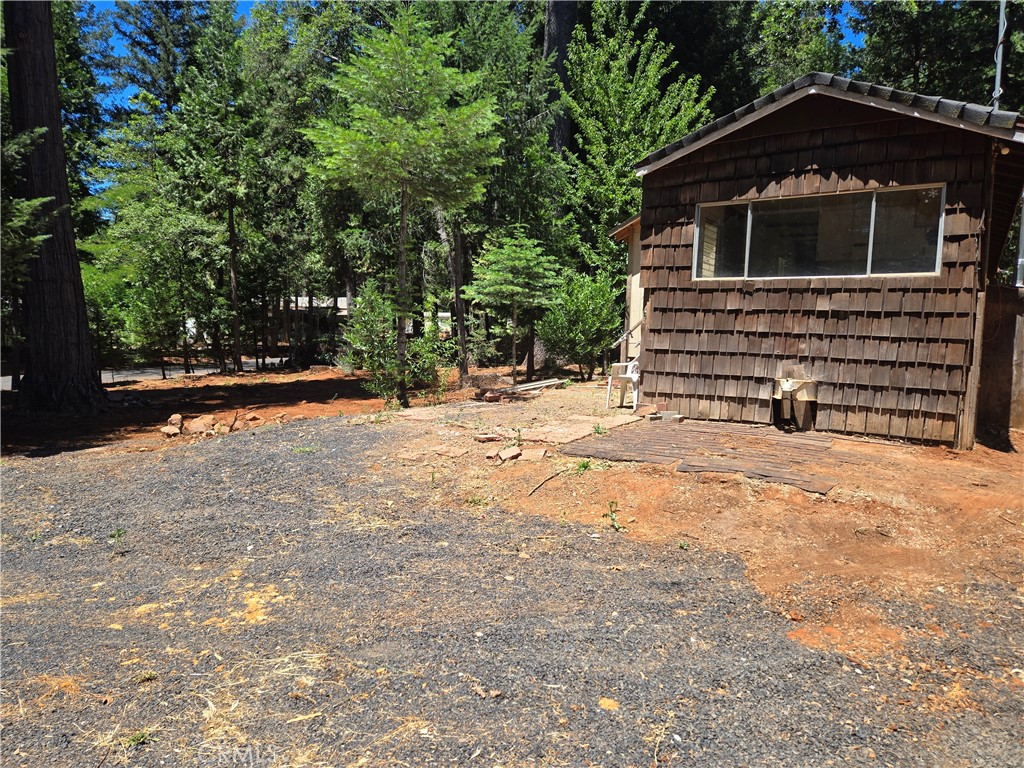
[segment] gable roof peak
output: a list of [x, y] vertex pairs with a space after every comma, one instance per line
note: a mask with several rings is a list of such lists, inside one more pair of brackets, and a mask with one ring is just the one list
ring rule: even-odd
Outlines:
[[665, 165], [705, 144], [756, 120], [777, 108], [808, 95], [819, 94], [864, 103], [898, 113], [932, 120], [1024, 143], [1024, 136], [1015, 132], [1021, 116], [1016, 112], [998, 110], [993, 107], [903, 91], [893, 87], [853, 79], [823, 72], [811, 72], [721, 117], [674, 142], [652, 153], [636, 166], [638, 175], [643, 175]]

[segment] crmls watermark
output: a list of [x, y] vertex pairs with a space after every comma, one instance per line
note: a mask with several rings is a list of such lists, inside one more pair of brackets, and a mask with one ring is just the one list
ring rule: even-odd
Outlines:
[[249, 745], [244, 747], [222, 747], [205, 756], [204, 765], [238, 768], [286, 768], [286, 763], [274, 746], [255, 746]]

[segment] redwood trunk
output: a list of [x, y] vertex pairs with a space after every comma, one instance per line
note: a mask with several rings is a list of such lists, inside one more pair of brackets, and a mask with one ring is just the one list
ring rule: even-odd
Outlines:
[[[564, 87], [568, 88], [566, 61], [572, 34], [577, 22], [578, 8], [576, 0], [547, 0], [545, 12], [543, 57], [552, 62], [552, 69]], [[549, 143], [557, 151], [561, 153], [571, 140], [572, 134], [572, 122], [564, 109], [555, 114]]]
[[41, 140], [27, 158], [17, 192], [22, 198], [52, 198], [45, 211], [50, 214], [50, 237], [42, 244], [38, 258], [30, 260], [24, 295], [24, 325], [29, 358], [19, 397], [20, 409], [93, 411], [102, 395], [94, 352], [89, 335], [83, 287], [70, 212], [70, 200], [63, 140], [50, 3], [4, 1], [5, 46], [10, 48], [8, 77], [12, 128], [15, 134], [41, 127], [47, 129]]

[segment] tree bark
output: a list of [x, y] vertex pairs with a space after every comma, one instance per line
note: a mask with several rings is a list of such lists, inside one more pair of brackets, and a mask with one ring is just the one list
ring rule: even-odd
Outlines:
[[400, 235], [397, 271], [398, 293], [397, 361], [398, 373], [398, 401], [402, 407], [408, 407], [409, 403], [406, 382], [407, 354], [407, 343], [406, 326], [408, 314], [408, 232], [408, 217], [410, 202], [410, 195], [407, 182], [403, 180], [401, 189], [400, 212]]
[[[568, 88], [566, 65], [569, 43], [577, 21], [578, 9], [576, 0], [547, 0], [545, 15], [543, 55], [546, 59], [551, 56], [553, 70], [564, 87]], [[561, 153], [572, 139], [572, 119], [561, 110], [555, 117], [550, 138], [551, 147]]]
[[528, 347], [526, 354], [526, 369], [525, 378], [526, 382], [531, 382], [535, 375], [535, 353], [536, 339], [535, 322], [531, 320], [528, 327], [527, 338]]
[[469, 358], [466, 302], [463, 293], [463, 289], [465, 285], [465, 253], [460, 220], [456, 220], [453, 229], [453, 280], [456, 328], [460, 355], [459, 366], [460, 385], [464, 385], [464, 380], [469, 374]]
[[238, 262], [238, 243], [234, 215], [234, 200], [228, 202], [228, 225], [230, 260], [229, 268], [230, 276], [230, 286], [232, 309], [232, 361], [236, 374], [243, 371], [241, 352], [240, 317], [239, 310], [237, 278]]
[[8, 72], [11, 124], [15, 134], [41, 127], [47, 132], [26, 159], [22, 181], [17, 186], [17, 195], [27, 198], [52, 198], [45, 210], [50, 216], [50, 236], [41, 246], [39, 256], [30, 261], [24, 296], [24, 325], [29, 357], [18, 400], [19, 410], [93, 411], [103, 396], [88, 327], [83, 287], [70, 211], [70, 201], [61, 118], [50, 3], [6, 1], [3, 5], [6, 46], [12, 49]]
[[468, 335], [466, 325], [465, 301], [462, 295], [464, 284], [464, 278], [461, 230], [458, 222], [454, 222], [452, 229], [452, 237], [450, 237], [445, 224], [443, 213], [439, 206], [435, 206], [434, 211], [439, 237], [446, 250], [448, 270], [453, 289], [453, 318], [456, 329], [459, 353], [459, 367], [460, 385], [463, 385], [468, 373], [469, 356], [468, 347]]

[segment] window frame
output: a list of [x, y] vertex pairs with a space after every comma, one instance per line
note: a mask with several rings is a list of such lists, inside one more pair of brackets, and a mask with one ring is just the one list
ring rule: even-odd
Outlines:
[[[941, 272], [945, 217], [947, 183], [937, 183], [879, 187], [868, 190], [850, 190], [839, 192], [764, 198], [754, 198], [746, 200], [717, 201], [697, 204], [694, 220], [694, 236], [692, 246], [691, 278], [696, 281], [796, 280], [868, 278], [894, 278], [916, 276], [938, 276]], [[749, 276], [753, 205], [760, 202], [830, 197], [854, 194], [871, 194], [871, 210], [869, 226], [866, 270], [862, 273], [824, 275]], [[930, 271], [902, 272], [872, 272], [877, 198], [880, 193], [921, 190], [926, 189], [940, 189], [939, 221], [934, 270]], [[744, 274], [740, 276], [697, 276], [700, 255], [702, 212], [705, 208], [747, 205], [744, 256]]]

